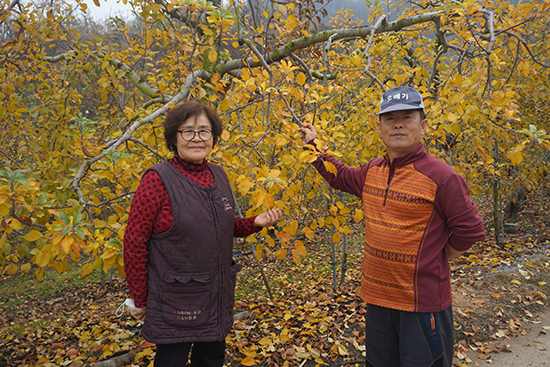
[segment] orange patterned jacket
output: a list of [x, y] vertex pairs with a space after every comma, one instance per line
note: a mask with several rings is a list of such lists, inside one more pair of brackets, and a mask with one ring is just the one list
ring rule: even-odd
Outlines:
[[[326, 155], [319, 158], [313, 164], [321, 175], [333, 188], [350, 193], [362, 199], [365, 225], [365, 242], [360, 295], [367, 303], [398, 310], [417, 312], [440, 312], [451, 305], [450, 268], [445, 247], [449, 243], [455, 250], [464, 251], [485, 238], [485, 230], [475, 205], [471, 200], [464, 178], [445, 162], [428, 155], [420, 143], [417, 148], [405, 155], [394, 159], [391, 166], [387, 156], [371, 160], [368, 164], [358, 168], [347, 167], [333, 157]], [[326, 170], [322, 160], [328, 161], [336, 166], [338, 172], [336, 176]]]

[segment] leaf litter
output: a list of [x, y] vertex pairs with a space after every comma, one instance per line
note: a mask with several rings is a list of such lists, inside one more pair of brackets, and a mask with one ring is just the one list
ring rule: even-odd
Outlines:
[[[297, 265], [290, 259], [276, 260], [264, 253], [260, 263], [273, 291], [274, 301], [270, 299], [255, 261], [250, 256], [238, 258], [245, 267], [238, 278], [236, 309], [248, 311], [248, 317], [236, 321], [227, 339], [226, 366], [319, 366], [364, 365], [364, 346], [366, 305], [357, 295], [361, 273], [361, 259], [363, 242], [361, 225], [354, 225], [352, 229], [345, 282], [334, 291], [329, 233], [317, 233], [315, 242], [303, 238], [309, 254]], [[538, 326], [544, 332], [550, 331], [550, 325], [538, 325], [536, 319], [538, 314], [547, 312], [550, 278], [550, 236], [548, 230], [548, 208], [543, 210], [520, 213], [518, 221], [523, 230], [514, 235], [507, 235], [505, 245], [496, 246], [489, 222], [484, 222], [489, 235], [486, 241], [472, 249], [471, 254], [452, 261], [452, 283], [455, 324], [455, 356], [460, 362], [457, 366], [479, 365], [479, 361], [490, 361], [492, 353], [510, 352], [508, 340]], [[115, 276], [111, 285], [103, 287], [97, 282], [89, 282], [81, 286], [63, 289], [41, 300], [32, 291], [15, 296], [0, 295], [0, 366], [89, 366], [133, 352], [134, 359], [125, 366], [152, 366], [155, 346], [139, 337], [140, 324], [126, 311], [120, 318], [114, 313], [127, 296], [125, 280]], [[476, 360], [471, 360], [465, 352], [476, 351]], [[482, 203], [479, 207], [484, 218], [491, 217], [485, 211]], [[13, 281], [13, 277], [2, 276], [1, 283]], [[340, 263], [335, 277], [340, 281]], [[337, 250], [339, 262], [341, 249], [340, 243]]]

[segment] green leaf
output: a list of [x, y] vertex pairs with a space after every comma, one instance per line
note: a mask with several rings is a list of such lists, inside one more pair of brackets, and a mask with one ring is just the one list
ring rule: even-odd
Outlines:
[[82, 219], [82, 214], [79, 212], [74, 216], [73, 221], [73, 225], [77, 225]]
[[63, 212], [59, 212], [59, 216], [62, 222], [63, 221], [66, 225], [70, 225], [71, 219], [70, 221], [70, 217], [67, 214]]
[[47, 194], [49, 193], [43, 193], [39, 195], [36, 200], [36, 203], [41, 204], [46, 200], [47, 200], [49, 195]]
[[85, 237], [85, 234], [83, 230], [80, 228], [76, 228], [76, 230], [75, 230], [78, 236], [82, 239], [86, 238]]

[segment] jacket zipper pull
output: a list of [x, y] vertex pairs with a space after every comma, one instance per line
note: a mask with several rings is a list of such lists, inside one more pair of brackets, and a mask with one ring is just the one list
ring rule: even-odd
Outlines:
[[385, 193], [383, 206], [387, 205], [386, 204], [387, 197], [389, 189], [389, 182], [386, 187]]

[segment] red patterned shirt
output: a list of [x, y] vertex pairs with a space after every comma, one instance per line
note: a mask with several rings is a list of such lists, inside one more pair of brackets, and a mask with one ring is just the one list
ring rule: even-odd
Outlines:
[[[171, 228], [173, 220], [173, 215], [169, 196], [161, 179], [157, 172], [151, 170], [144, 175], [136, 192], [133, 199], [124, 236], [124, 259], [125, 271], [130, 294], [138, 308], [145, 307], [148, 292], [147, 283], [147, 266], [148, 252], [146, 246], [151, 234], [162, 234]], [[184, 160], [176, 154], [169, 162], [181, 173], [198, 184], [208, 187], [214, 183], [214, 179], [206, 161], [200, 164], [193, 164]], [[263, 228], [254, 226], [254, 217], [235, 220], [234, 237], [244, 237], [257, 232]]]

